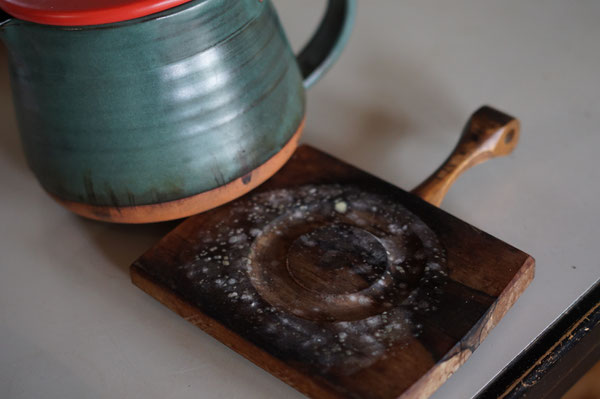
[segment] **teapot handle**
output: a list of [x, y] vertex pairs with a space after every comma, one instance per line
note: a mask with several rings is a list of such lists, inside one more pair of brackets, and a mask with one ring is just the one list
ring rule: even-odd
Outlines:
[[304, 87], [307, 89], [316, 83], [333, 64], [339, 57], [348, 40], [354, 23], [356, 8], [356, 0], [329, 0], [325, 14], [317, 30], [311, 39], [300, 52], [297, 58], [298, 63], [304, 79]]

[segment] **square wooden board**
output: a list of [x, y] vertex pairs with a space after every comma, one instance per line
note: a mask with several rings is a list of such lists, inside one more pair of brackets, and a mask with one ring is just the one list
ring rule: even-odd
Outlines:
[[[309, 146], [302, 146], [279, 172], [259, 188], [241, 198], [213, 210], [188, 218], [131, 265], [132, 282], [175, 312], [274, 375], [311, 397], [340, 398], [369, 398], [426, 397], [432, 394], [472, 353], [527, 287], [534, 275], [534, 260], [528, 255], [429, 204], [415, 196]], [[348, 246], [349, 242], [362, 248], [358, 252]], [[358, 269], [344, 266], [356, 262]]]

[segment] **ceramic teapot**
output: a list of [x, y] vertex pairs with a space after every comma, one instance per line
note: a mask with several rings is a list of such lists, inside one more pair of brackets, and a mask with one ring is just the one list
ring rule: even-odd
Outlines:
[[0, 0], [0, 37], [7, 47], [14, 102], [25, 155], [31, 168], [44, 189], [62, 205], [83, 216], [106, 221], [129, 223], [153, 222], [184, 217], [215, 207], [242, 195], [263, 182], [279, 169], [292, 154], [302, 130], [305, 111], [305, 89], [315, 83], [338, 57], [348, 38], [354, 18], [355, 0], [330, 0], [321, 24], [313, 37], [297, 57], [293, 54], [271, 0]]

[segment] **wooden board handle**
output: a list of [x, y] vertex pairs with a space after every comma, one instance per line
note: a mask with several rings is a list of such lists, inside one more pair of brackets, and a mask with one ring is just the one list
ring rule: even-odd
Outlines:
[[513, 151], [517, 144], [520, 131], [520, 122], [513, 117], [488, 106], [483, 106], [473, 113], [464, 128], [460, 140], [450, 155], [438, 169], [422, 183], [411, 191], [416, 195], [436, 206], [440, 206], [447, 192], [456, 179], [466, 170], [478, 164], [495, 157], [507, 155]]

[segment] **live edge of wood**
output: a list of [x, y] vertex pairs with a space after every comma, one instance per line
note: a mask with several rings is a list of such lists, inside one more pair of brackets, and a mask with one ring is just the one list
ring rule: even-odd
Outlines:
[[473, 327], [469, 333], [450, 350], [443, 360], [439, 361], [434, 367], [403, 394], [400, 398], [426, 398], [432, 395], [468, 358], [504, 316], [528, 286], [534, 278], [535, 262], [532, 257], [528, 257], [524, 264], [509, 284], [478, 323]]
[[[308, 146], [302, 146], [286, 166], [259, 190], [311, 183], [349, 183], [372, 189], [380, 188], [393, 192], [404, 206], [417, 215], [435, 231], [448, 253], [449, 281], [446, 307], [424, 320], [428, 332], [401, 348], [391, 348], [390, 359], [348, 378], [341, 378], [334, 382], [326, 377], [306, 372], [271, 355], [205, 314], [200, 309], [172, 291], [157, 278], [143, 270], [144, 265], [158, 257], [169, 264], [165, 249], [179, 243], [188, 244], [186, 237], [202, 226], [203, 216], [198, 215], [184, 222], [131, 266], [131, 277], [134, 284], [178, 314], [267, 371], [311, 397], [328, 398], [370, 397], [377, 398], [424, 398], [429, 396], [445, 382], [467, 359], [515, 302], [532, 280], [534, 275], [534, 260], [528, 255], [451, 216], [418, 198]], [[405, 358], [411, 360], [405, 364], [395, 361], [394, 351], [407, 351]]]

